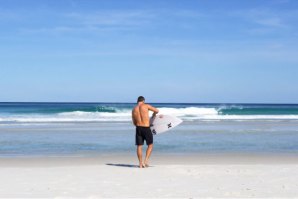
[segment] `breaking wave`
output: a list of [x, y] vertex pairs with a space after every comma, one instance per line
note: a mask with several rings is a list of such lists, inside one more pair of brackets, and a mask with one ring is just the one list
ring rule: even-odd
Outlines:
[[[42, 122], [46, 123], [57, 122], [106, 122], [112, 121], [121, 122], [131, 122], [131, 108], [125, 108], [119, 109], [112, 107], [99, 108], [99, 111], [76, 111], [55, 113], [39, 114], [41, 113], [21, 114], [13, 114], [2, 116], [0, 114], [0, 122], [5, 123], [16, 122], [27, 123]], [[205, 120], [288, 120], [298, 120], [298, 115], [292, 114], [250, 114], [252, 110], [247, 110], [246, 114], [241, 113], [240, 111], [243, 111], [243, 107], [237, 107], [203, 108], [198, 107], [176, 108], [172, 108], [165, 107], [159, 108], [160, 114], [171, 115], [176, 116], [186, 121]]]

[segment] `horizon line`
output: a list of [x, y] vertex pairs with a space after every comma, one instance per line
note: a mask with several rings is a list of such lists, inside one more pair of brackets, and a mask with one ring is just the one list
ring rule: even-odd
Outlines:
[[[249, 102], [251, 103], [243, 102], [150, 102], [148, 103], [157, 104], [243, 104], [241, 105], [246, 104], [251, 105], [249, 104], [268, 105], [298, 105], [298, 103], [278, 103], [254, 102]], [[122, 104], [135, 104], [138, 102], [100, 102], [84, 101], [80, 102], [76, 101], [72, 102], [73, 101], [0, 101], [0, 103], [54, 103], [52, 104], [59, 103], [91, 103], [89, 104], [96, 103], [100, 103], [105, 104], [103, 103]]]

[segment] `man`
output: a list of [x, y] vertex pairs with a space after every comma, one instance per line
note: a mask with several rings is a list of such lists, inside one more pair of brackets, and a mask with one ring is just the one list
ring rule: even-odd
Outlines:
[[[153, 137], [152, 133], [150, 129], [150, 124], [149, 111], [152, 111], [153, 113], [152, 117], [156, 117], [154, 116], [160, 111], [154, 107], [150, 105], [145, 103], [145, 99], [143, 96], [139, 96], [141, 97], [138, 97], [138, 104], [133, 108], [132, 113], [132, 117], [133, 123], [136, 127], [136, 136], [135, 140], [137, 147], [137, 154], [139, 161], [139, 166], [140, 168], [149, 167], [149, 160], [153, 147]], [[146, 140], [147, 148], [145, 160], [143, 163], [142, 154], [142, 145], [144, 144], [144, 140]]]

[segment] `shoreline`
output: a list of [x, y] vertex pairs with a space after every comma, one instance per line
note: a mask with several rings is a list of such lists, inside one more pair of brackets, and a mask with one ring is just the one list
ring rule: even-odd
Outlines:
[[[282, 164], [298, 164], [298, 153], [223, 153], [205, 153], [183, 154], [175, 154], [153, 153], [149, 162], [153, 165], [239, 165], [244, 164], [248, 165], [261, 164], [269, 165]], [[0, 167], [40, 167], [71, 166], [97, 165], [114, 164], [125, 164], [138, 165], [138, 162], [136, 154], [130, 153], [112, 153], [110, 154], [83, 155], [75, 156], [35, 156], [0, 157]]]

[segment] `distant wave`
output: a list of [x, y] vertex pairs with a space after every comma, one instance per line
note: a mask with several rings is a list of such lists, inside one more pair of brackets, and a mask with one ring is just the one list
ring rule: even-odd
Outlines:
[[[102, 122], [106, 121], [131, 122], [131, 109], [125, 108], [122, 109], [110, 108], [105, 107], [104, 110], [87, 112], [88, 111], [77, 111], [57, 113], [45, 114], [14, 114], [3, 116], [0, 115], [0, 122], [9, 122], [7, 123], [13, 122], [30, 123], [39, 122], [43, 123], [52, 122]], [[186, 121], [205, 120], [288, 120], [298, 120], [298, 115], [290, 115], [292, 114], [284, 115], [268, 115], [262, 114], [258, 115], [254, 114], [249, 115], [247, 114], [223, 114], [223, 111], [227, 110], [231, 110], [242, 109], [238, 107], [228, 108], [224, 107], [218, 108], [209, 108], [189, 107], [186, 108], [159, 108], [160, 114], [164, 114], [176, 116]]]

